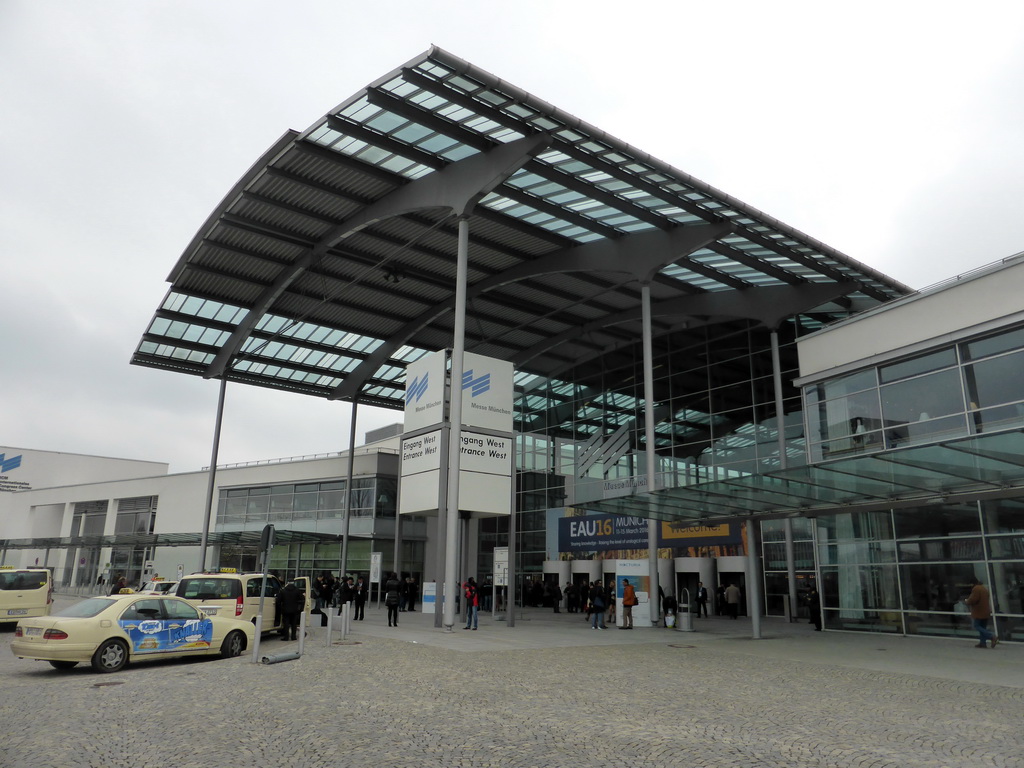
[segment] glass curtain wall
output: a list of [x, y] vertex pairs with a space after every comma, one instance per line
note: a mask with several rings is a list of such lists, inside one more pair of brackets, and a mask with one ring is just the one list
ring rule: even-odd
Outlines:
[[[101, 566], [101, 547], [91, 547], [69, 548], [65, 562], [63, 585], [70, 586], [73, 578], [75, 587], [82, 587], [98, 585], [102, 577]], [[106, 499], [97, 501], [80, 502], [74, 503], [71, 532], [71, 537], [103, 536], [108, 506]]]
[[[769, 616], [785, 616], [785, 602], [789, 596], [788, 564], [786, 558], [785, 531], [783, 520], [769, 520], [761, 523], [762, 558], [764, 573], [764, 586], [765, 614]], [[810, 520], [800, 518], [792, 520], [794, 557], [797, 585], [797, 604], [795, 608], [795, 617], [808, 619], [807, 595], [816, 582], [813, 530]]]
[[1024, 328], [1015, 328], [868, 369], [806, 387], [805, 392], [811, 457], [815, 461], [958, 437], [1024, 426]]
[[[124, 534], [149, 534], [153, 532], [157, 513], [158, 497], [153, 496], [118, 499], [115, 523], [115, 535]], [[143, 580], [146, 561], [152, 559], [154, 549], [148, 547], [129, 546], [125, 547], [113, 547], [110, 556], [112, 578], [123, 574], [129, 587], [139, 586]]]
[[[968, 612], [961, 599], [969, 592], [969, 580], [973, 575], [991, 588], [997, 623], [1002, 640], [1021, 640], [1023, 610], [1021, 593], [1024, 582], [1024, 500], [1008, 499], [964, 504], [936, 504], [892, 511], [818, 518], [815, 522], [826, 627], [972, 638]], [[970, 339], [805, 387], [810, 455], [817, 460], [1024, 427], [1024, 327], [1017, 326]]]
[[[346, 479], [313, 482], [220, 489], [216, 522], [218, 531], [261, 530], [265, 524], [340, 536], [344, 512]], [[268, 566], [282, 575], [314, 576], [324, 571], [339, 574], [341, 546], [340, 542], [311, 542], [275, 546]], [[350, 517], [355, 518], [395, 519], [397, 507], [397, 478], [388, 476], [353, 478]], [[394, 540], [350, 536], [347, 557], [347, 572], [369, 574], [372, 551], [382, 552], [382, 568], [385, 573], [394, 568]], [[257, 546], [221, 546], [218, 567], [231, 567], [250, 573], [258, 567]], [[402, 541], [403, 571], [422, 577], [425, 547], [423, 541]]]
[[[569, 498], [576, 509], [586, 509], [588, 499], [601, 499], [606, 481], [646, 476], [646, 447], [642, 348], [638, 340], [611, 354], [600, 354], [569, 369], [562, 380], [522, 376], [517, 382], [517, 451], [520, 573], [540, 573], [544, 559], [560, 555], [543, 551], [545, 510], [563, 506]], [[739, 325], [705, 327], [659, 335], [654, 342], [655, 434], [659, 482], [675, 486], [778, 469], [780, 465], [770, 334], [763, 326]], [[779, 330], [788, 467], [806, 463], [800, 392], [789, 383], [797, 376], [796, 338], [804, 320], [787, 321]], [[505, 545], [496, 523], [482, 529], [490, 547]], [[590, 553], [590, 557], [614, 556], [618, 553]]]
[[991, 591], [996, 625], [1002, 641], [1024, 640], [1024, 503], [1016, 499], [977, 503], [936, 505], [881, 512], [836, 515], [815, 519], [826, 628], [974, 638], [967, 607], [961, 602], [971, 591], [970, 578], [977, 577]]

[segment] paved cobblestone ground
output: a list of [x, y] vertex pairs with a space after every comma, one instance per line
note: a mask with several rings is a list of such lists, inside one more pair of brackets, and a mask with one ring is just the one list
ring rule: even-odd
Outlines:
[[[574, 615], [519, 622], [513, 630], [482, 619], [479, 633], [434, 631], [430, 617], [404, 615], [399, 630], [386, 629], [382, 616], [367, 610], [368, 618], [347, 641], [327, 646], [323, 629], [312, 627], [302, 660], [267, 665], [251, 663], [251, 654], [237, 659], [142, 663], [112, 675], [98, 675], [85, 666], [61, 674], [44, 663], [16, 659], [8, 649], [12, 631], [0, 630], [0, 765], [4, 768], [241, 768], [442, 767], [449, 768], [609, 766], [766, 767], [832, 766], [839, 768], [1024, 766], [1024, 649], [1010, 646], [1002, 660], [1007, 686], [849, 666], [843, 658], [828, 664], [812, 653], [812, 642], [828, 648], [830, 632], [753, 641], [734, 636], [693, 635], [657, 630], [592, 632]], [[547, 633], [552, 626], [550, 647], [501, 648], [504, 637]], [[956, 646], [966, 664], [1004, 650], [985, 651]], [[260, 655], [295, 650], [297, 645], [268, 639]], [[805, 646], [815, 661], [793, 658]], [[949, 654], [948, 643], [923, 644]]]

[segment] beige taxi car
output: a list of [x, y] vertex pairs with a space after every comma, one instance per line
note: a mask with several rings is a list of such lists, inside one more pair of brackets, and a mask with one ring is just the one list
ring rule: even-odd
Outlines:
[[58, 670], [68, 670], [80, 663], [90, 663], [97, 672], [119, 672], [127, 663], [147, 659], [216, 655], [226, 658], [238, 656], [254, 642], [254, 629], [250, 622], [229, 617], [209, 616], [186, 601], [175, 597], [128, 593], [88, 598], [46, 617], [30, 618], [19, 621], [10, 644], [12, 653], [19, 658], [43, 660]]
[[[262, 633], [269, 633], [280, 629], [281, 619], [276, 610], [276, 598], [285, 585], [276, 575], [267, 575], [265, 592], [263, 573], [240, 573], [230, 569], [221, 570], [187, 575], [178, 582], [174, 594], [211, 615], [228, 616], [254, 623], [260, 611], [260, 599], [263, 595], [263, 606]], [[308, 614], [312, 606], [310, 581], [309, 577], [298, 577], [293, 580], [305, 596], [304, 611]]]
[[167, 580], [159, 577], [155, 577], [145, 583], [136, 591], [141, 594], [152, 594], [159, 595], [168, 594], [173, 595], [177, 586], [177, 580]]

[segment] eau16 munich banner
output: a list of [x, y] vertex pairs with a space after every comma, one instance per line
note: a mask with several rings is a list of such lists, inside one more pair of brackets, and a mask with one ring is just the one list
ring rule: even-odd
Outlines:
[[[603, 515], [588, 515], [558, 518], [559, 530], [558, 550], [562, 552], [599, 551], [630, 549], [646, 549], [648, 544], [648, 519], [638, 517]], [[739, 524], [703, 525], [661, 522], [657, 544], [658, 548], [675, 547], [701, 547], [742, 543], [742, 536]]]

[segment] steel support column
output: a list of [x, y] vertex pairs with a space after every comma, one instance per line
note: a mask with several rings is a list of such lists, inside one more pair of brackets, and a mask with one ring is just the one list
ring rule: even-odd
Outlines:
[[469, 222], [465, 216], [458, 220], [458, 246], [453, 348], [451, 362], [450, 434], [449, 439], [448, 474], [448, 496], [446, 530], [444, 624], [446, 630], [451, 631], [455, 621], [456, 569], [459, 561], [458, 542], [459, 478], [461, 451], [462, 389], [465, 343], [465, 323], [468, 268]]
[[227, 380], [226, 375], [221, 378], [219, 393], [210, 465], [203, 525], [200, 547], [200, 559], [198, 572], [203, 572], [206, 567], [206, 557], [212, 511], [212, 506], [214, 502], [213, 496], [216, 480], [216, 470], [218, 458], [220, 437], [221, 433]]
[[[654, 406], [652, 323], [650, 286], [649, 282], [643, 282], [641, 290], [642, 312], [642, 334], [644, 393], [644, 418], [645, 428], [647, 493], [652, 495], [655, 489], [656, 471], [655, 429]], [[649, 612], [652, 625], [657, 625], [660, 618], [658, 555], [657, 543], [660, 520], [648, 518], [649, 582]]]
[[344, 580], [347, 570], [347, 559], [348, 549], [351, 500], [354, 464], [354, 447], [356, 435], [357, 407], [358, 402], [355, 398], [352, 402], [348, 462], [347, 467], [345, 501], [343, 510], [342, 533], [342, 543], [340, 559], [340, 577]]
[[751, 619], [752, 639], [761, 639], [761, 584], [763, 577], [759, 564], [760, 560], [757, 553], [759, 544], [756, 534], [757, 526], [752, 518], [748, 518], [746, 522], [748, 566], [747, 570], [749, 575], [747, 595], [748, 601], [748, 611]]
[[[784, 402], [782, 392], [782, 385], [780, 355], [777, 329], [773, 329], [770, 336], [772, 359], [774, 395], [777, 427], [777, 442], [779, 455], [780, 469], [785, 470], [788, 465], [786, 449]], [[795, 618], [796, 612], [797, 591], [792, 521], [789, 517], [784, 520], [785, 550], [787, 569], [788, 596], [790, 616]]]

